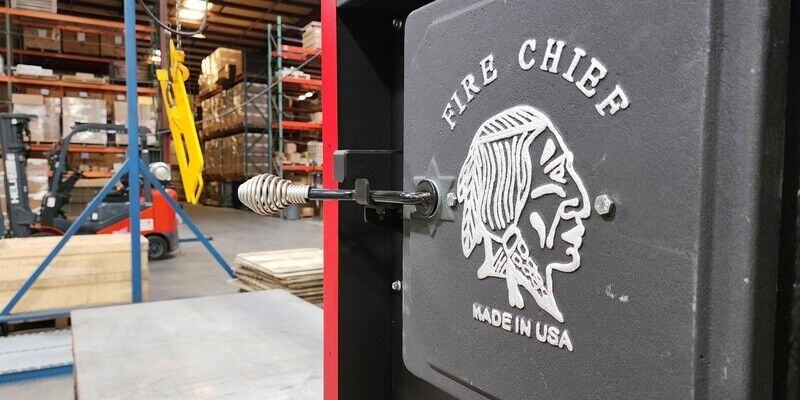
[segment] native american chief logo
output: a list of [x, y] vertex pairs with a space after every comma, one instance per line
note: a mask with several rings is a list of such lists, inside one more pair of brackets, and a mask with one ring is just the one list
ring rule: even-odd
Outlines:
[[510, 306], [522, 309], [525, 304], [520, 287], [530, 293], [540, 308], [560, 322], [564, 322], [564, 318], [556, 302], [553, 283], [553, 271], [574, 272], [580, 265], [580, 249], [585, 230], [583, 222], [590, 214], [588, 194], [573, 165], [573, 153], [569, 151], [562, 137], [545, 114], [534, 108], [522, 105], [503, 111], [486, 120], [477, 131], [471, 143], [468, 154], [459, 174], [457, 184], [457, 199], [463, 206], [461, 238], [464, 257], [469, 257], [479, 244], [483, 244], [485, 258], [477, 272], [478, 279], [492, 277], [506, 279]]

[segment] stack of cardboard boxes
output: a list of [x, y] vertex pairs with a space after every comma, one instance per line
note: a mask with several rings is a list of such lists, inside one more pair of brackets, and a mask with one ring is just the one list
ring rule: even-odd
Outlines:
[[231, 180], [241, 179], [269, 172], [269, 155], [270, 147], [267, 135], [255, 133], [241, 134], [206, 141], [204, 147], [204, 154], [206, 162], [204, 166], [205, 173], [212, 178]]
[[[250, 128], [266, 128], [268, 123], [268, 96], [255, 97], [266, 89], [266, 84], [248, 83], [243, 82], [202, 101], [203, 119], [207, 121], [203, 125], [203, 136], [209, 138], [216, 137], [243, 129], [245, 121]], [[245, 97], [245, 89], [247, 93], [247, 100], [251, 101], [246, 107], [242, 107]]]
[[243, 60], [242, 51], [220, 47], [201, 61], [201, 74], [198, 78], [198, 82], [200, 87], [200, 93], [207, 93], [213, 90], [220, 80], [233, 80], [239, 75], [243, 73]]
[[322, 165], [323, 161], [323, 151], [322, 142], [316, 141], [310, 141], [303, 143], [306, 147], [306, 151], [300, 151], [297, 143], [290, 142], [286, 142], [284, 146], [284, 163], [289, 164], [312, 165]]

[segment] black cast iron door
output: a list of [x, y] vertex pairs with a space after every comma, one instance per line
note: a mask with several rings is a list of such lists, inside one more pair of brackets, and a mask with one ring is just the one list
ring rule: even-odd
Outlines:
[[[405, 363], [412, 372], [460, 398], [529, 399], [695, 399], [698, 351], [698, 294], [703, 288], [701, 254], [707, 205], [707, 161], [713, 156], [706, 126], [716, 117], [708, 109], [709, 82], [715, 79], [713, 24], [708, 3], [641, 2], [634, 5], [610, 2], [441, 0], [412, 13], [406, 23], [404, 138], [405, 190], [412, 191], [425, 179], [432, 181], [444, 201], [434, 220], [409, 216], [404, 247], [403, 310]], [[745, 316], [750, 314], [744, 294], [731, 288], [731, 301], [741, 301], [737, 309]], [[755, 149], [744, 147], [724, 150], [729, 154], [751, 154]], [[765, 71], [754, 68], [750, 79], [766, 80]], [[731, 278], [746, 288], [749, 274]], [[736, 105], [749, 111], [760, 106], [754, 102]], [[745, 171], [756, 170], [755, 163], [740, 166]], [[731, 384], [743, 384], [748, 378], [739, 376]], [[749, 242], [748, 232], [735, 240]]]

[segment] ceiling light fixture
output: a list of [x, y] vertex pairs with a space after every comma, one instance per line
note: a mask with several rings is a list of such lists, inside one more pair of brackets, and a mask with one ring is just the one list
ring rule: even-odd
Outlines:
[[196, 10], [185, 8], [179, 8], [178, 15], [179, 19], [183, 20], [194, 21], [199, 21], [203, 19], [204, 11], [200, 10]]
[[[188, 9], [192, 10], [203, 11], [206, 6], [206, 2], [203, 0], [184, 0], [182, 3], [182, 7]], [[208, 2], [206, 10], [210, 10], [213, 6], [212, 2]]]

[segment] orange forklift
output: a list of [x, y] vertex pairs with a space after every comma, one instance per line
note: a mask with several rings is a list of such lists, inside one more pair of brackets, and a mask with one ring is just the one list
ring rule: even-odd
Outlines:
[[[106, 124], [77, 124], [71, 132], [59, 141], [47, 155], [51, 173], [48, 184], [48, 194], [42, 199], [41, 211], [37, 214], [30, 208], [25, 167], [29, 149], [25, 146], [25, 137], [29, 135], [28, 123], [33, 116], [22, 114], [2, 114], [0, 118], [0, 145], [2, 149], [8, 229], [0, 214], [0, 238], [63, 235], [73, 222], [65, 216], [63, 208], [69, 203], [72, 191], [77, 181], [83, 177], [80, 172], [69, 168], [69, 144], [76, 134], [89, 131], [109, 131], [125, 133], [125, 126]], [[149, 239], [148, 255], [150, 259], [161, 259], [179, 249], [177, 222], [176, 215], [165, 198], [147, 182], [129, 182], [123, 178], [120, 186], [108, 195], [79, 230], [77, 234], [108, 234], [130, 232], [130, 222], [128, 195], [129, 184], [142, 184], [141, 208], [140, 221], [142, 234]], [[164, 163], [152, 163], [149, 169], [163, 183], [169, 182], [171, 176], [169, 166]], [[177, 193], [173, 188], [167, 188], [167, 193], [177, 200]], [[143, 131], [139, 138], [146, 137]], [[147, 157], [146, 151], [142, 156]]]

